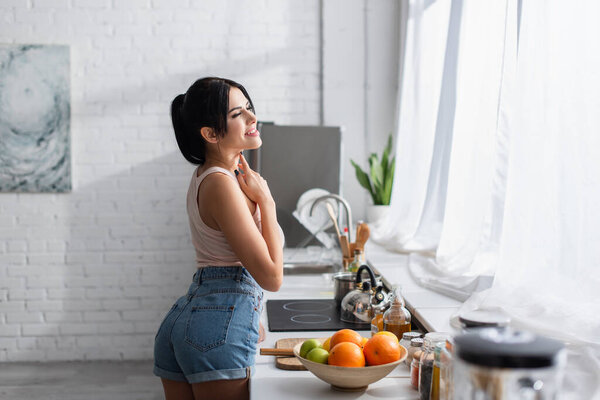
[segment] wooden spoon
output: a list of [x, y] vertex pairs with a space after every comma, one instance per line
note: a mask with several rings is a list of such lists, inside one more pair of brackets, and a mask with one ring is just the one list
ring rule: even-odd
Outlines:
[[370, 235], [370, 229], [366, 223], [362, 222], [360, 222], [357, 226], [356, 244], [356, 248], [364, 251], [364, 246], [368, 239]]
[[326, 207], [330, 217], [334, 225], [338, 237], [338, 239], [341, 235], [337, 221], [333, 208], [329, 202], [326, 202]]

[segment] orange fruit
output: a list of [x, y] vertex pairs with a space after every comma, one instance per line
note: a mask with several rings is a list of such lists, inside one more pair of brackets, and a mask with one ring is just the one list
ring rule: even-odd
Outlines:
[[363, 337], [360, 345], [361, 348], [364, 348], [364, 346], [369, 339], [365, 337]]
[[362, 350], [359, 345], [351, 342], [342, 342], [331, 348], [328, 360], [328, 364], [337, 366], [348, 367], [365, 367], [365, 357]]
[[375, 335], [368, 340], [363, 349], [365, 358], [368, 365], [378, 365], [385, 364], [399, 360], [401, 356], [401, 349], [396, 337], [393, 338], [388, 335]]
[[332, 334], [330, 342], [330, 348], [332, 349], [338, 344], [344, 342], [349, 342], [354, 343], [360, 346], [362, 342], [362, 336], [357, 332], [351, 329], [342, 329]]
[[328, 351], [330, 350], [330, 343], [331, 337], [327, 338], [324, 342], [323, 341], [322, 348]]
[[387, 331], [379, 331], [373, 336], [378, 335], [386, 335], [394, 338], [395, 340], [396, 338], [396, 342], [398, 342], [398, 338], [397, 337], [393, 332]]

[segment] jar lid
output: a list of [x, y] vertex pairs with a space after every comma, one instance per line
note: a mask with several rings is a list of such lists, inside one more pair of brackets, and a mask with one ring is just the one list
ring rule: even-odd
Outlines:
[[483, 366], [503, 368], [539, 368], [552, 366], [556, 364], [559, 353], [564, 347], [563, 343], [555, 340], [534, 335], [528, 332], [508, 329], [481, 328], [477, 331], [459, 335], [454, 338], [454, 351], [457, 357], [469, 363]]
[[507, 315], [500, 311], [480, 310], [473, 310], [465, 313], [461, 313], [458, 318], [460, 322], [465, 328], [480, 327], [499, 327], [506, 326], [510, 323], [510, 319]]
[[424, 338], [424, 342], [425, 346], [430, 346], [433, 348], [438, 343], [445, 343], [446, 339], [451, 336], [449, 333], [443, 332], [430, 332], [426, 334]]
[[411, 347], [420, 347], [422, 346], [424, 342], [423, 338], [412, 338], [410, 342]]
[[418, 338], [422, 336], [420, 332], [412, 331], [409, 332], [404, 332], [402, 336], [402, 339], [410, 340], [414, 338]]

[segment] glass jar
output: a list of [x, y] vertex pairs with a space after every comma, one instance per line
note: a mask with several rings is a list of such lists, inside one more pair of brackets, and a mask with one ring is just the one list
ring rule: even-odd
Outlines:
[[404, 332], [400, 341], [399, 340], [399, 344], [408, 350], [410, 348], [411, 340], [414, 338], [419, 338], [421, 337], [421, 333], [416, 331], [410, 331], [408, 332]]
[[383, 330], [383, 316], [384, 310], [382, 309], [374, 309], [374, 316], [371, 321], [371, 336], [373, 336], [378, 332]]
[[423, 350], [419, 349], [414, 352], [410, 367], [411, 386], [416, 390], [418, 390], [419, 386], [419, 371], [420, 359], [422, 355], [422, 351]]
[[502, 400], [523, 399], [558, 399], [564, 377], [566, 362], [566, 349], [562, 342], [523, 331], [516, 331], [509, 329], [479, 328], [481, 329], [460, 335], [454, 338], [453, 381], [454, 399], [470, 398]]
[[348, 268], [348, 272], [352, 272], [356, 273], [360, 267], [362, 263], [362, 253], [363, 253], [361, 249], [355, 249], [354, 252], [354, 260], [349, 264]]
[[420, 399], [425, 400], [429, 400], [432, 393], [432, 388], [434, 371], [435, 351], [437, 345], [443, 346], [449, 336], [449, 333], [439, 332], [430, 332], [425, 335], [423, 347], [423, 352], [420, 359], [419, 366], [419, 387]]
[[431, 386], [430, 399], [433, 400], [440, 400], [440, 373], [441, 369], [440, 366], [440, 355], [442, 350], [445, 346], [445, 343], [439, 343], [435, 346], [434, 353], [434, 358], [432, 378]]
[[395, 334], [399, 341], [401, 340], [404, 333], [411, 331], [411, 313], [405, 308], [405, 304], [400, 292], [400, 286], [393, 286], [393, 293], [390, 306], [383, 316], [383, 330], [391, 332]]
[[414, 356], [415, 352], [418, 351], [422, 350], [423, 340], [424, 342], [423, 338], [419, 337], [411, 339], [411, 343], [405, 360], [405, 364], [410, 367]]
[[453, 338], [448, 338], [440, 354], [440, 400], [449, 400], [453, 399], [453, 387], [452, 364]]

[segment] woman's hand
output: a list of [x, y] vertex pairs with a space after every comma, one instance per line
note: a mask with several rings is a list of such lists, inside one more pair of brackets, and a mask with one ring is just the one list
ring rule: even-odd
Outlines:
[[241, 188], [248, 198], [254, 202], [259, 204], [263, 204], [266, 202], [274, 202], [266, 180], [256, 172], [251, 169], [248, 164], [243, 155], [240, 152], [240, 163], [238, 163], [238, 168], [239, 174], [236, 170], [236, 175]]

